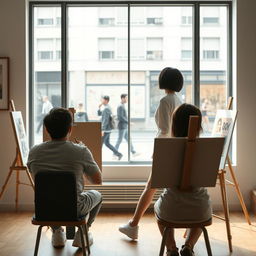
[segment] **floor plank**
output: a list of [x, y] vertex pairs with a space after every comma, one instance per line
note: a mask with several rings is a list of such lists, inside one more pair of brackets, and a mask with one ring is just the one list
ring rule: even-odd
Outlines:
[[[130, 218], [131, 214], [125, 213], [101, 213], [91, 229], [94, 239], [94, 243], [91, 248], [92, 252], [91, 256], [137, 256], [158, 255], [161, 238], [153, 214], [146, 214], [143, 218], [140, 224], [139, 240], [136, 242], [127, 238], [122, 234], [118, 232], [118, 226], [126, 221]], [[252, 218], [254, 225], [250, 226], [246, 223], [241, 213], [231, 213], [231, 226], [233, 238], [233, 244], [234, 252], [230, 255], [228, 248], [226, 237], [225, 226], [224, 222], [214, 218], [213, 225], [208, 228], [213, 254], [215, 256], [256, 256], [256, 224], [255, 226], [256, 217]], [[13, 255], [26, 256], [33, 255], [34, 246], [36, 237], [37, 227], [30, 224], [32, 213], [26, 213], [0, 213], [0, 256], [6, 256]], [[54, 249], [51, 245], [50, 241], [51, 237], [51, 231], [44, 228], [39, 249], [39, 256], [47, 256], [68, 255], [81, 256], [82, 252], [71, 246], [72, 241], [68, 240], [66, 246], [62, 249]], [[203, 256], [207, 255], [202, 237], [195, 247], [196, 256]], [[183, 244], [183, 230], [176, 230], [177, 243], [179, 247]]]

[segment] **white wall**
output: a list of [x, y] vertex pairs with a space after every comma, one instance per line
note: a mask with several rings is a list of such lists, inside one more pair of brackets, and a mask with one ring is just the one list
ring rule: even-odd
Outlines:
[[[255, 18], [256, 4], [256, 0], [237, 0], [237, 41], [235, 38], [235, 45], [237, 42], [237, 73], [234, 72], [234, 80], [237, 80], [237, 107], [239, 111], [237, 130], [237, 163], [236, 174], [246, 202], [249, 203], [249, 193], [252, 188], [256, 188], [256, 172], [254, 168], [256, 138], [254, 134], [256, 125], [255, 113], [256, 105], [255, 101], [256, 89], [255, 71], [256, 63], [256, 38], [255, 27], [256, 23]], [[25, 0], [0, 0], [0, 56], [10, 56], [10, 89], [11, 98], [15, 100], [16, 108], [22, 111], [25, 120], [26, 116], [27, 91], [28, 82], [26, 75], [26, 8]], [[0, 112], [0, 186], [2, 186], [7, 174], [9, 168], [15, 156], [15, 145], [9, 116], [9, 112]], [[15, 194], [14, 178], [13, 176], [6, 192], [0, 202], [0, 209], [9, 209], [13, 206]], [[23, 208], [33, 204], [33, 194], [31, 188], [22, 186], [20, 196], [20, 203]], [[233, 189], [229, 188], [229, 195], [231, 208], [235, 209], [239, 209], [239, 204]], [[220, 203], [219, 188], [210, 191], [215, 207], [219, 208]]]

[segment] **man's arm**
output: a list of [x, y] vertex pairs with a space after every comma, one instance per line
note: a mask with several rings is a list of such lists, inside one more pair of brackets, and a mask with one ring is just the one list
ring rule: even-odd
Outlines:
[[84, 172], [85, 180], [87, 180], [92, 184], [102, 185], [102, 175], [100, 169], [94, 159], [92, 154], [89, 149], [85, 146], [83, 145], [84, 148], [83, 151]]
[[102, 175], [100, 171], [99, 170], [90, 176], [86, 176], [86, 177], [90, 182], [91, 184], [102, 185]]

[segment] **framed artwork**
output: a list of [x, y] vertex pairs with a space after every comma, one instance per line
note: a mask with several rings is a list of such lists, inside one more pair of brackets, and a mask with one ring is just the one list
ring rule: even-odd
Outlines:
[[7, 57], [0, 57], [0, 111], [3, 110], [9, 110], [9, 58]]
[[12, 122], [16, 140], [16, 143], [18, 147], [21, 157], [21, 159], [23, 166], [26, 166], [29, 150], [28, 141], [27, 135], [26, 134], [24, 125], [22, 115], [20, 111], [13, 111], [15, 112], [10, 112]]

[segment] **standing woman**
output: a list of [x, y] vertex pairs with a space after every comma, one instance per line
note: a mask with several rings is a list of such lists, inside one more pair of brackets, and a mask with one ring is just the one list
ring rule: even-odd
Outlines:
[[[177, 69], [169, 67], [165, 67], [161, 72], [159, 76], [159, 89], [164, 89], [166, 94], [161, 100], [155, 114], [155, 121], [158, 128], [157, 138], [167, 138], [171, 137], [172, 115], [174, 111], [177, 106], [181, 105], [181, 101], [175, 92], [180, 92], [183, 86], [183, 77], [180, 71]], [[120, 226], [119, 231], [123, 233], [132, 239], [138, 239], [138, 224], [141, 218], [151, 203], [156, 190], [151, 188], [151, 174], [143, 192], [142, 193], [133, 216], [128, 222], [128, 223]]]

